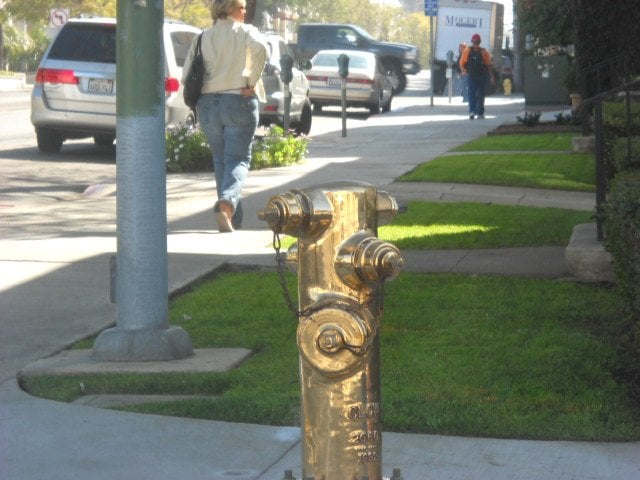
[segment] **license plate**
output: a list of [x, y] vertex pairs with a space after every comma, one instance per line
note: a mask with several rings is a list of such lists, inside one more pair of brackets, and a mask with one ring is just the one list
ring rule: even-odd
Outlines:
[[329, 78], [328, 81], [328, 86], [339, 87], [341, 87], [342, 83], [342, 79], [340, 78]]
[[108, 79], [90, 78], [88, 82], [88, 92], [93, 93], [107, 94], [111, 94], [113, 90], [113, 79]]

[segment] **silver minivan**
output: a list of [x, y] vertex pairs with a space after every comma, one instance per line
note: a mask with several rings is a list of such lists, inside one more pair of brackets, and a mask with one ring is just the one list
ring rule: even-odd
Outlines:
[[[116, 20], [112, 18], [79, 18], [69, 20], [50, 44], [39, 65], [31, 98], [31, 121], [36, 131], [38, 148], [43, 152], [56, 153], [60, 151], [64, 141], [68, 139], [92, 137], [97, 145], [110, 145], [114, 142], [116, 133]], [[181, 80], [183, 65], [194, 36], [201, 32], [199, 28], [175, 21], [164, 20], [163, 37], [165, 57], [165, 120], [167, 125], [193, 121], [193, 114], [183, 102]]]

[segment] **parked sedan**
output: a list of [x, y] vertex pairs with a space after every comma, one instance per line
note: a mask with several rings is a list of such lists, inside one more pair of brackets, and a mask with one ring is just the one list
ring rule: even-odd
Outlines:
[[314, 110], [318, 111], [327, 105], [341, 105], [342, 97], [342, 81], [338, 71], [338, 57], [342, 54], [349, 56], [348, 75], [346, 82], [346, 102], [348, 107], [367, 107], [372, 114], [389, 111], [391, 107], [393, 87], [391, 81], [381, 63], [373, 53], [361, 51], [347, 50], [321, 50], [311, 60], [312, 68], [306, 72], [310, 85], [310, 97]]

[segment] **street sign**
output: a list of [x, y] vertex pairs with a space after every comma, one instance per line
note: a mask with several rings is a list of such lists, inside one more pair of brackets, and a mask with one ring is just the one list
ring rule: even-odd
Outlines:
[[425, 0], [425, 15], [430, 17], [437, 16], [438, 4], [438, 0]]
[[49, 26], [52, 28], [58, 29], [62, 27], [67, 21], [69, 17], [70, 11], [69, 9], [59, 8], [50, 9], [49, 22]]

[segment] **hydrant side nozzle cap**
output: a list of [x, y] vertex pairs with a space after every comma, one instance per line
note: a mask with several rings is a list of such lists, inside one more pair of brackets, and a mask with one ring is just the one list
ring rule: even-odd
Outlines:
[[281, 215], [279, 210], [272, 206], [265, 209], [258, 210], [258, 218], [262, 221], [266, 221], [270, 226], [274, 226], [278, 224], [280, 220]]
[[383, 256], [380, 262], [381, 270], [381, 274], [385, 277], [391, 279], [396, 277], [405, 263], [403, 258], [398, 252], [394, 251], [387, 251]]

